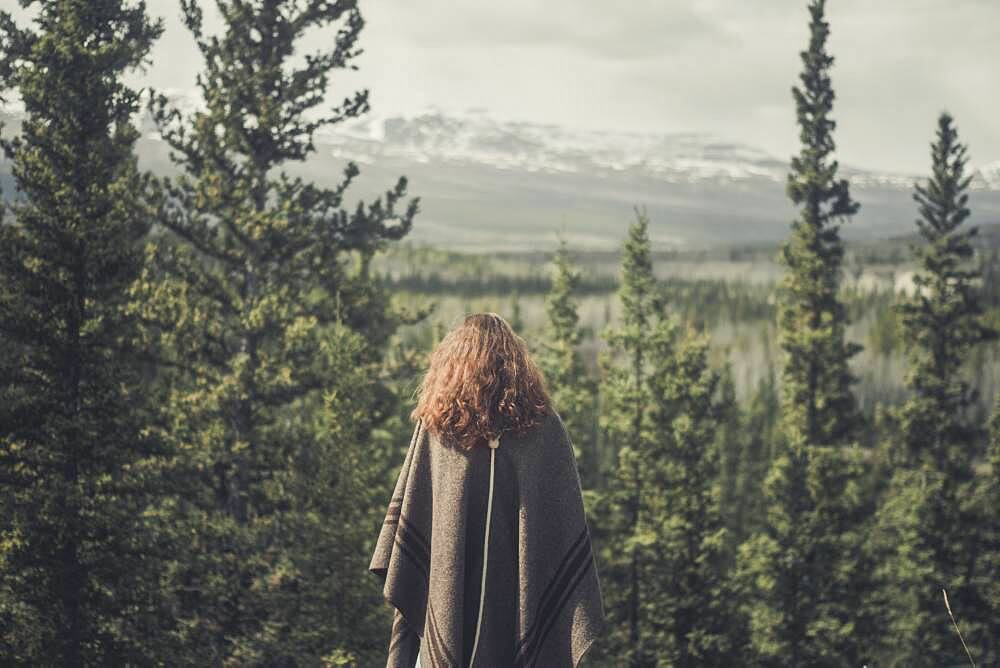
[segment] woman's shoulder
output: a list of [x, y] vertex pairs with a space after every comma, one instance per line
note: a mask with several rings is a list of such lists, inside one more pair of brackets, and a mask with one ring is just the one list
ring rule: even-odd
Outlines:
[[543, 452], [551, 453], [552, 449], [557, 449], [563, 441], [568, 441], [565, 425], [557, 410], [551, 408], [540, 417], [534, 426], [515, 436], [514, 441], [519, 445], [518, 450], [527, 455], [539, 455]]
[[557, 410], [553, 407], [549, 406], [539, 417], [535, 427], [542, 430], [546, 429], [556, 425], [562, 420]]
[[541, 435], [549, 436], [565, 429], [563, 421], [557, 410], [550, 406], [547, 410], [536, 418], [533, 425], [521, 432], [526, 440], [530, 440], [534, 437], [543, 436]]
[[[536, 424], [519, 437], [512, 439], [506, 453], [517, 476], [520, 493], [528, 495], [538, 493], [544, 495], [546, 490], [571, 488], [577, 476], [576, 461], [569, 435], [558, 411], [553, 409], [543, 416]], [[502, 445], [497, 455], [504, 456], [504, 449]]]

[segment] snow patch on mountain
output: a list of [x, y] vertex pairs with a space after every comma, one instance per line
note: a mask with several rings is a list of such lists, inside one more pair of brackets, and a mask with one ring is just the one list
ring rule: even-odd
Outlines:
[[484, 165], [498, 169], [567, 174], [633, 171], [673, 182], [693, 182], [701, 180], [784, 179], [784, 164], [759, 150], [703, 133], [661, 134], [575, 130], [549, 124], [497, 120], [480, 113], [463, 116], [430, 112], [411, 117], [370, 117], [354, 120], [335, 128], [327, 128], [317, 134], [317, 143], [340, 155], [388, 156], [424, 163], [437, 160]]
[[[576, 130], [550, 124], [498, 120], [482, 112], [455, 114], [432, 111], [412, 116], [368, 116], [317, 132], [317, 143], [337, 156], [372, 163], [381, 155], [424, 164], [437, 161], [483, 165], [504, 170], [572, 174], [587, 173], [598, 176], [604, 173], [634, 172], [636, 176], [646, 176], [673, 183], [735, 182], [759, 179], [783, 183], [787, 178], [789, 163], [762, 150], [707, 133], [646, 133], [615, 131]], [[858, 187], [910, 188], [924, 176], [873, 171], [843, 165], [842, 174]], [[1000, 160], [973, 170], [972, 190], [1000, 190]]]
[[[514, 172], [587, 175], [599, 178], [611, 175], [681, 184], [714, 183], [718, 184], [757, 181], [785, 183], [789, 168], [788, 162], [757, 148], [711, 134], [695, 132], [661, 133], [572, 129], [553, 124], [498, 119], [479, 109], [460, 113], [431, 110], [411, 116], [379, 115], [371, 114], [317, 130], [315, 137], [317, 148], [335, 158], [365, 164], [377, 163], [382, 157], [423, 164], [442, 162], [473, 165]], [[855, 186], [908, 189], [927, 176], [872, 171], [843, 165], [840, 172]], [[1000, 160], [970, 169], [972, 190], [1000, 191]], [[199, 92], [179, 89], [163, 89], [171, 105], [186, 117], [205, 108]], [[147, 91], [143, 92], [136, 121], [145, 139], [159, 141], [160, 133], [145, 107]], [[14, 97], [0, 108], [0, 116], [17, 123], [24, 115], [24, 106]]]

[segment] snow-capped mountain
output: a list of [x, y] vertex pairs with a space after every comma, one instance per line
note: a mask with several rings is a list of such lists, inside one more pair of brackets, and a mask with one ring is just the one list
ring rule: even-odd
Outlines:
[[[412, 236], [439, 244], [478, 248], [537, 246], [539, 231], [548, 234], [543, 244], [553, 241], [556, 228], [576, 244], [607, 247], [619, 244], [635, 205], [645, 205], [650, 215], [652, 238], [664, 245], [772, 241], [785, 237], [794, 212], [784, 194], [789, 163], [757, 148], [704, 133], [666, 134], [573, 130], [553, 125], [499, 120], [481, 112], [458, 115], [433, 111], [407, 118], [367, 116], [324, 131], [317, 136], [318, 152], [335, 161], [354, 160], [366, 174], [388, 179], [393, 172], [410, 176], [413, 193], [421, 196], [424, 210]], [[859, 214], [843, 228], [845, 236], [859, 238], [889, 237], [913, 231], [916, 212], [911, 194], [913, 186], [923, 175], [888, 173], [842, 165], [841, 172], [852, 184], [852, 193], [862, 204]], [[973, 221], [1000, 222], [1000, 161], [973, 171]]]
[[656, 135], [652, 134], [571, 130], [554, 125], [497, 121], [483, 114], [457, 116], [431, 112], [410, 118], [393, 117], [358, 120], [344, 127], [324, 133], [319, 141], [346, 155], [359, 150], [366, 154], [388, 156], [424, 163], [439, 160], [488, 165], [498, 169], [553, 173], [588, 174], [615, 173], [633, 169], [647, 172], [670, 182], [689, 182], [709, 179], [783, 178], [783, 164], [758, 149], [724, 141], [707, 134], [685, 133]]
[[[651, 237], [657, 246], [772, 241], [785, 237], [794, 212], [784, 193], [788, 162], [749, 145], [702, 133], [666, 134], [576, 130], [548, 124], [500, 120], [480, 111], [459, 114], [431, 111], [410, 117], [370, 115], [318, 131], [315, 138], [316, 152], [302, 165], [289, 165], [288, 171], [331, 186], [339, 181], [348, 160], [360, 165], [362, 174], [351, 188], [354, 198], [371, 200], [405, 174], [411, 195], [420, 197], [422, 207], [410, 238], [447, 247], [486, 250], [502, 248], [535, 248], [554, 244], [557, 231], [578, 247], [618, 247], [636, 205], [645, 206], [651, 219]], [[843, 227], [845, 236], [873, 238], [910, 233], [916, 213], [910, 192], [920, 175], [882, 173], [843, 165], [841, 173], [851, 180], [853, 196], [862, 203], [860, 213]], [[974, 174], [970, 204], [975, 222], [1000, 222], [1000, 163], [983, 164]], [[141, 163], [155, 171], [172, 171], [167, 149], [152, 121], [144, 113], [138, 120], [143, 135], [138, 147]], [[200, 107], [190, 96], [173, 92], [170, 101], [187, 114]], [[16, 125], [19, 109], [1, 114]]]
[[[763, 179], [784, 183], [788, 172], [788, 163], [757, 148], [704, 133], [676, 133], [668, 134], [570, 130], [557, 125], [495, 120], [482, 112], [454, 115], [434, 111], [411, 117], [365, 117], [319, 133], [320, 142], [347, 158], [356, 155], [355, 162], [370, 162], [377, 156], [389, 156], [424, 163], [439, 160], [490, 165], [498, 169], [516, 169], [532, 172], [591, 174], [640, 170], [671, 183]], [[877, 172], [846, 166], [843, 175], [859, 186], [880, 185], [911, 188], [918, 175]], [[1000, 189], [1000, 160], [975, 171], [972, 189]]]

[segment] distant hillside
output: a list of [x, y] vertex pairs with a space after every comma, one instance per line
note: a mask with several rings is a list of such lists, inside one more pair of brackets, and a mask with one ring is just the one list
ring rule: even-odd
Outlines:
[[[303, 165], [290, 166], [288, 171], [329, 185], [337, 182], [348, 159], [356, 162], [363, 171], [349, 195], [369, 200], [401, 175], [409, 176], [411, 194], [421, 197], [421, 210], [410, 239], [440, 247], [475, 251], [528, 250], [553, 243], [559, 230], [577, 247], [597, 249], [617, 248], [632, 218], [632, 205], [645, 205], [651, 217], [651, 238], [659, 248], [777, 241], [786, 235], [793, 212], [783, 192], [788, 163], [752, 147], [703, 134], [654, 134], [570, 131], [558, 126], [498, 121], [480, 113], [458, 116], [430, 113], [412, 118], [366, 117], [316, 136], [317, 153]], [[854, 196], [862, 203], [860, 214], [843, 229], [846, 238], [871, 240], [909, 234], [916, 211], [910, 194], [917, 176], [879, 173], [845, 166], [843, 173], [852, 180]], [[977, 171], [971, 203], [974, 223], [1000, 222], [1000, 161]], [[138, 147], [141, 165], [158, 172], [172, 172], [166, 148], [147, 118]], [[12, 192], [9, 167], [0, 164], [0, 181], [7, 196]], [[17, 113], [0, 114], [7, 135], [19, 124]], [[176, 98], [181, 107], [194, 108], [190, 99]]]

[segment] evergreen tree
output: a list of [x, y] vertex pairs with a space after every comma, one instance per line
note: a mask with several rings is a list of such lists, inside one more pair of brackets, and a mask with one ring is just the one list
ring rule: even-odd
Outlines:
[[801, 213], [792, 224], [792, 236], [782, 247], [780, 258], [788, 270], [781, 281], [778, 315], [780, 341], [784, 356], [781, 379], [782, 423], [775, 457], [765, 483], [766, 525], [740, 547], [739, 572], [752, 647], [762, 665], [854, 665], [864, 660], [869, 630], [860, 611], [867, 569], [861, 541], [864, 500], [857, 481], [861, 474], [859, 452], [844, 448], [857, 434], [861, 419], [850, 387], [854, 381], [848, 361], [861, 347], [844, 341], [848, 317], [839, 295], [844, 247], [839, 235], [840, 222], [857, 211], [846, 180], [837, 178], [837, 162], [832, 159], [834, 122], [830, 117], [834, 96], [829, 74], [834, 59], [825, 50], [830, 27], [824, 19], [825, 0], [810, 1], [810, 42], [802, 54], [801, 87], [793, 87], [803, 148], [793, 160], [786, 191]]
[[[372, 429], [398, 412], [395, 394], [382, 380], [382, 350], [403, 316], [390, 307], [388, 297], [370, 270], [373, 255], [409, 231], [418, 203], [405, 204], [406, 179], [371, 204], [344, 210], [345, 192], [360, 171], [350, 162], [340, 184], [328, 190], [287, 174], [283, 168], [310, 156], [314, 131], [368, 111], [368, 92], [357, 92], [321, 119], [306, 114], [324, 101], [331, 71], [352, 67], [363, 22], [355, 1], [311, 0], [299, 3], [219, 1], [223, 33], [205, 35], [201, 7], [192, 0], [182, 0], [183, 17], [206, 63], [196, 80], [206, 107], [185, 118], [161, 94], [151, 97], [150, 109], [183, 174], [165, 183], [169, 197], [160, 216], [167, 235], [150, 251], [163, 278], [149, 274], [147, 318], [164, 351], [161, 370], [172, 395], [164, 407], [169, 433], [184, 454], [182, 479], [192, 481], [176, 511], [181, 542], [170, 583], [182, 629], [180, 640], [197, 662], [284, 665], [336, 660], [370, 665], [383, 651], [389, 621], [376, 585], [363, 577], [369, 553], [366, 547], [379, 505], [371, 498], [382, 480], [380, 453], [370, 448]], [[305, 33], [315, 29], [330, 29], [335, 37], [326, 50], [300, 58], [295, 54]]]
[[652, 665], [662, 643], [652, 635], [657, 611], [656, 602], [644, 596], [643, 582], [652, 576], [654, 564], [659, 558], [652, 549], [656, 537], [643, 512], [656, 492], [645, 485], [653, 463], [648, 456], [657, 446], [650, 418], [651, 391], [647, 381], [651, 332], [656, 331], [662, 336], [672, 337], [672, 326], [663, 316], [663, 301], [653, 275], [646, 213], [636, 210], [636, 222], [630, 226], [622, 260], [622, 279], [618, 294], [623, 310], [622, 323], [616, 328], [609, 327], [602, 333], [610, 348], [601, 355], [602, 395], [601, 427], [616, 450], [617, 467], [608, 491], [597, 501], [595, 529], [602, 576], [610, 585], [606, 590], [605, 601], [611, 629], [600, 645], [606, 659], [612, 657], [629, 666]]
[[545, 308], [548, 320], [539, 364], [550, 386], [551, 395], [578, 450], [582, 480], [585, 488], [594, 487], [598, 480], [598, 463], [595, 439], [595, 415], [597, 387], [595, 380], [589, 376], [578, 348], [582, 338], [574, 292], [579, 285], [580, 275], [572, 266], [565, 240], [562, 240], [553, 258], [552, 288], [545, 300]]
[[136, 314], [130, 306], [130, 291], [144, 264], [141, 242], [149, 230], [157, 193], [149, 176], [138, 171], [133, 149], [139, 133], [130, 121], [138, 106], [138, 93], [122, 84], [125, 73], [142, 66], [163, 25], [148, 18], [144, 4], [107, 0], [53, 0], [21, 3], [35, 6], [34, 29], [19, 27], [7, 12], [0, 12], [0, 87], [18, 91], [27, 112], [18, 137], [2, 141], [18, 189], [10, 221], [0, 225], [0, 406], [0, 482], [4, 489], [4, 512], [0, 520], [0, 662], [9, 665], [148, 665], [164, 655], [162, 643], [171, 617], [161, 607], [157, 586], [162, 567], [162, 550], [144, 518], [154, 496], [163, 491], [158, 473], [166, 452], [148, 428], [154, 396], [147, 386]]
[[781, 282], [778, 319], [784, 359], [782, 370], [783, 421], [788, 429], [810, 445], [833, 445], [850, 441], [856, 432], [859, 417], [851, 389], [854, 378], [849, 368], [849, 359], [861, 349], [859, 345], [845, 342], [847, 315], [839, 297], [844, 247], [839, 235], [840, 221], [854, 214], [860, 206], [850, 198], [848, 182], [837, 177], [838, 162], [833, 159], [835, 122], [830, 118], [834, 97], [829, 71], [834, 59], [825, 51], [830, 25], [824, 20], [825, 0], [814, 0], [808, 5], [811, 18], [809, 47], [800, 54], [804, 67], [800, 76], [802, 87], [793, 87], [802, 146], [800, 154], [792, 158], [786, 193], [801, 212], [792, 225], [792, 237], [782, 245], [779, 258], [787, 270]]
[[962, 620], [965, 634], [976, 629], [969, 625], [970, 600], [967, 575], [959, 575], [968, 560], [970, 541], [960, 535], [957, 543], [950, 541], [955, 532], [939, 533], [948, 521], [962, 521], [965, 491], [928, 463], [914, 469], [901, 469], [893, 475], [878, 517], [873, 546], [879, 562], [876, 574], [880, 585], [875, 593], [873, 607], [880, 612], [879, 625], [885, 630], [878, 658], [895, 666], [928, 666], [953, 665], [962, 660], [964, 653], [951, 625], [947, 621], [941, 590], [946, 588], [954, 610]]
[[651, 355], [653, 363], [650, 374], [652, 424], [658, 437], [655, 449], [643, 455], [650, 474], [643, 502], [646, 525], [655, 533], [654, 552], [660, 556], [655, 569], [642, 584], [647, 597], [655, 602], [655, 613], [651, 618], [656, 635], [661, 639], [656, 666], [725, 665], [742, 656], [732, 641], [740, 636], [732, 604], [725, 560], [726, 534], [720, 509], [719, 454], [716, 443], [717, 429], [724, 406], [717, 396], [721, 375], [708, 366], [708, 337], [689, 331], [676, 345], [671, 337], [656, 337], [653, 344], [662, 348]]
[[746, 500], [739, 496], [741, 477], [745, 463], [744, 449], [746, 444], [742, 414], [737, 399], [731, 364], [727, 363], [720, 374], [719, 387], [719, 422], [716, 432], [716, 445], [719, 455], [719, 470], [718, 480], [720, 492], [720, 510], [727, 532], [727, 555], [734, 556], [735, 550], [734, 538], [742, 531], [740, 509]]
[[861, 523], [864, 500], [859, 480], [861, 476], [861, 457], [830, 447], [805, 447], [800, 444], [784, 448], [774, 461], [764, 482], [765, 528], [740, 545], [736, 576], [741, 588], [742, 607], [748, 621], [751, 646], [758, 664], [768, 666], [824, 665], [857, 665], [868, 656], [871, 630], [860, 607], [868, 584], [867, 572], [871, 566], [862, 547], [862, 537], [868, 535]]
[[998, 395], [989, 424], [989, 443], [987, 453], [988, 471], [978, 480], [976, 509], [979, 515], [979, 551], [972, 589], [978, 597], [977, 604], [984, 612], [984, 623], [977, 637], [972, 638], [973, 646], [981, 649], [979, 659], [984, 666], [1000, 660], [1000, 395]]
[[774, 456], [780, 399], [775, 382], [774, 368], [760, 382], [748, 402], [744, 419], [740, 420], [744, 442], [740, 446], [741, 456], [735, 482], [733, 515], [730, 524], [735, 535], [731, 537], [734, 545], [739, 545], [750, 535], [763, 528], [766, 518], [766, 508], [763, 490], [764, 482]]
[[[303, 404], [304, 410], [295, 413], [310, 421], [295, 432], [303, 446], [297, 449], [285, 470], [275, 473], [275, 485], [283, 490], [280, 500], [290, 511], [279, 511], [266, 532], [272, 541], [265, 556], [267, 571], [260, 583], [265, 587], [266, 622], [252, 644], [246, 641], [247, 653], [258, 657], [258, 665], [374, 665], [384, 659], [392, 613], [367, 575], [371, 530], [380, 520], [372, 512], [379, 513], [387, 493], [386, 472], [388, 461], [397, 466], [408, 438], [382, 410], [374, 411], [368, 393], [382, 391], [380, 378], [373, 375], [371, 366], [356, 364], [367, 352], [368, 345], [362, 336], [342, 325], [329, 330], [331, 348], [330, 367], [338, 379], [335, 389], [315, 398], [315, 405]], [[378, 432], [389, 427], [389, 436], [380, 438]]]
[[967, 191], [971, 178], [965, 171], [967, 148], [960, 142], [950, 114], [942, 113], [939, 118], [935, 141], [932, 145], [932, 174], [926, 185], [915, 185], [914, 199], [919, 203], [920, 218], [915, 222], [925, 243], [913, 249], [919, 269], [913, 279], [914, 293], [898, 306], [909, 359], [907, 382], [913, 393], [902, 410], [900, 420], [910, 457], [918, 461], [929, 461], [939, 470], [951, 477], [969, 478], [980, 430], [969, 422], [968, 411], [978, 400], [978, 393], [963, 376], [963, 369], [974, 346], [996, 339], [997, 333], [983, 322], [979, 292], [982, 270], [972, 262], [974, 254], [972, 242], [979, 229], [962, 225], [970, 214]]
[[608, 582], [606, 602], [613, 629], [602, 644], [603, 657], [634, 666], [712, 664], [723, 663], [731, 650], [732, 618], [725, 613], [728, 608], [724, 566], [725, 535], [719, 506], [717, 426], [722, 408], [717, 397], [720, 374], [708, 367], [707, 339], [690, 333], [679, 338], [676, 320], [666, 312], [665, 299], [653, 276], [647, 216], [639, 211], [625, 244], [620, 292], [624, 318], [618, 328], [603, 332], [611, 348], [601, 357], [603, 402], [601, 420], [611, 442], [619, 446], [617, 468], [607, 490], [597, 497], [595, 517], [604, 579]]
[[959, 142], [949, 114], [940, 115], [936, 140], [932, 145], [932, 174], [926, 186], [916, 185], [914, 197], [922, 214], [917, 224], [926, 244], [913, 249], [920, 269], [914, 278], [915, 293], [899, 305], [910, 365], [906, 380], [913, 393], [897, 414], [902, 451], [889, 453], [898, 464], [879, 515], [880, 597], [891, 642], [882, 652], [910, 665], [937, 665], [961, 659], [962, 651], [951, 628], [941, 623], [941, 589], [947, 589], [953, 608], [962, 614], [964, 630], [971, 638], [979, 637], [989, 621], [990, 609], [975, 581], [975, 555], [990, 552], [978, 544], [989, 521], [977, 513], [973, 465], [981, 453], [982, 430], [968, 419], [969, 408], [976, 402], [976, 391], [961, 375], [975, 345], [997, 338], [996, 333], [982, 322], [978, 291], [979, 269], [972, 264], [974, 229], [959, 229], [970, 213], [967, 207], [969, 178], [964, 173], [966, 148]]

